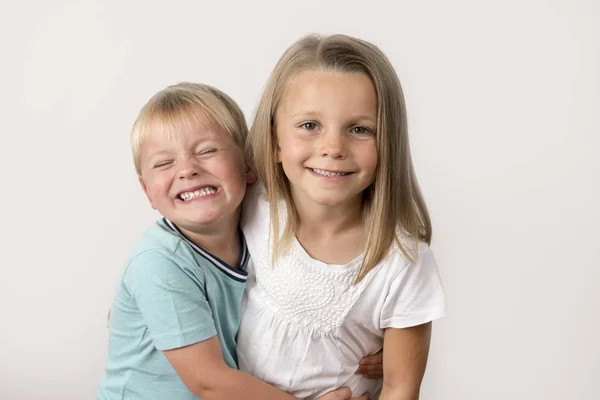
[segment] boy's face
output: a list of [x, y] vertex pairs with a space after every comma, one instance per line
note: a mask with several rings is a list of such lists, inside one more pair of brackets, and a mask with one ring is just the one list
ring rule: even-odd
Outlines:
[[141, 184], [153, 208], [184, 230], [198, 234], [209, 233], [238, 223], [240, 204], [245, 194], [247, 179], [243, 153], [231, 135], [215, 123], [199, 128], [186, 127], [171, 139], [159, 134], [150, 134], [140, 147]]

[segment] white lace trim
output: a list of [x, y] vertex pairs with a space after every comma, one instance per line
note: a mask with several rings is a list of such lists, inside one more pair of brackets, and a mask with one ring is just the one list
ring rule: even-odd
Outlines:
[[319, 331], [331, 333], [341, 326], [348, 313], [351, 309], [374, 275], [379, 266], [370, 271], [365, 278], [355, 285], [353, 283], [361, 265], [360, 261], [347, 264], [347, 268], [337, 266], [330, 269], [325, 265], [321, 265], [317, 262], [311, 262], [300, 254], [301, 250], [294, 246], [290, 252], [280, 258], [273, 269], [270, 265], [270, 257], [268, 253], [256, 260], [254, 266], [258, 285], [262, 287], [262, 292], [266, 301], [281, 318], [290, 322], [295, 322]]

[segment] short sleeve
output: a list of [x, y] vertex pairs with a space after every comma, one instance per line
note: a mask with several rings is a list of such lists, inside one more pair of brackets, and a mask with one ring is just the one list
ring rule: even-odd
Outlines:
[[186, 346], [209, 339], [217, 334], [211, 310], [208, 303], [204, 284], [204, 277], [200, 269], [198, 274], [182, 269], [170, 256], [159, 251], [146, 251], [134, 257], [128, 265], [123, 277], [123, 284], [127, 292], [131, 295], [137, 306], [148, 329], [149, 334], [158, 350], [163, 351]]
[[427, 244], [419, 243], [419, 256], [415, 261], [406, 265], [391, 283], [381, 311], [380, 324], [380, 329], [393, 328], [405, 328], [426, 323], [445, 316], [446, 309], [443, 289], [436, 261], [431, 250]]

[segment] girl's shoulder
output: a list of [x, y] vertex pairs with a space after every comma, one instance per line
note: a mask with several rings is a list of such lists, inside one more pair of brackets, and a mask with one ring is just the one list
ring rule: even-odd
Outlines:
[[437, 270], [437, 263], [431, 249], [430, 245], [422, 241], [408, 237], [399, 233], [398, 238], [391, 246], [387, 256], [382, 260], [381, 264], [382, 269], [388, 269], [390, 274], [396, 276], [405, 272], [405, 268], [430, 269]]
[[243, 209], [255, 207], [259, 201], [266, 203], [266, 190], [264, 184], [260, 181], [256, 181], [256, 182], [247, 186], [246, 193], [243, 202]]
[[423, 254], [431, 253], [431, 249], [429, 244], [406, 234], [398, 230], [396, 233], [396, 238], [390, 248], [389, 255], [395, 255], [400, 258], [405, 260], [408, 263]]
[[268, 231], [270, 224], [270, 209], [269, 204], [266, 198], [266, 191], [264, 185], [259, 180], [257, 182], [248, 186], [243, 202], [240, 220], [240, 226], [247, 239], [249, 235], [257, 236], [256, 235], [262, 236]]
[[269, 210], [269, 205], [266, 199], [266, 192], [263, 182], [258, 181], [250, 185], [248, 185], [242, 205], [241, 225], [243, 226], [246, 221], [251, 218], [255, 218], [255, 215], [259, 212], [268, 214]]
[[382, 329], [391, 328], [403, 328], [422, 324], [442, 317], [446, 315], [445, 297], [438, 265], [429, 244], [419, 241], [409, 240], [405, 242], [400, 241], [391, 251], [386, 261], [387, 273], [380, 276], [382, 284], [386, 287], [385, 301], [381, 313], [381, 325]]

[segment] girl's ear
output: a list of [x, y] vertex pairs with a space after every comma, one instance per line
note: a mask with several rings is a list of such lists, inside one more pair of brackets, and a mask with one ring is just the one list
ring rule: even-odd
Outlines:
[[281, 151], [280, 147], [277, 143], [275, 150], [275, 160], [277, 163], [281, 163], [281, 154], [280, 156]]
[[139, 176], [138, 179], [139, 182], [151, 205], [153, 209], [157, 209], [154, 206], [151, 192], [143, 180], [142, 176]]
[[281, 163], [281, 154], [280, 156], [281, 150], [278, 142], [277, 130], [276, 125], [274, 119], [272, 122], [271, 128], [272, 132], [271, 130], [272, 137], [275, 143], [274, 158], [276, 162], [277, 163]]

